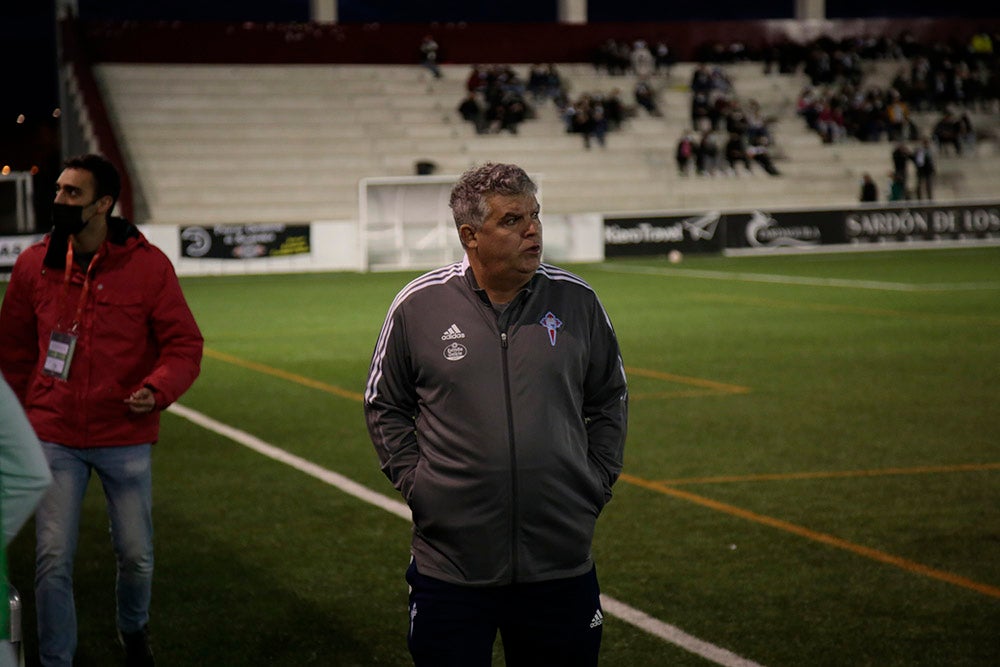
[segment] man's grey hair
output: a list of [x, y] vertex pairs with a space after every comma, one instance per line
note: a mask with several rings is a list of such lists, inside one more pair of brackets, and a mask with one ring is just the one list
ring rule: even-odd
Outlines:
[[452, 190], [449, 204], [453, 212], [456, 228], [467, 224], [478, 230], [482, 227], [489, 213], [487, 198], [493, 195], [515, 196], [536, 194], [537, 186], [523, 169], [513, 164], [486, 163], [480, 166], [472, 168], [463, 174]]

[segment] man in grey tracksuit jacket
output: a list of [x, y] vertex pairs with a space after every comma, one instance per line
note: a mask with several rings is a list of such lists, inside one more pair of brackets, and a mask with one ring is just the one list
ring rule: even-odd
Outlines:
[[[477, 279], [478, 266], [489, 259], [485, 243], [472, 238], [464, 261], [424, 274], [401, 290], [391, 305], [374, 352], [365, 397], [365, 412], [369, 430], [385, 474], [408, 502], [413, 515], [412, 563], [421, 576], [461, 587], [499, 587], [569, 579], [592, 572], [591, 545], [595, 523], [622, 468], [627, 411], [626, 381], [618, 344], [610, 320], [594, 291], [581, 278], [548, 264], [529, 263], [525, 282], [508, 303], [499, 304]], [[534, 222], [521, 222], [520, 242], [525, 248], [537, 232], [540, 254], [540, 224], [535, 201]], [[602, 615], [589, 608], [585, 620], [598, 631]], [[531, 197], [511, 200], [530, 206], [535, 197]]]

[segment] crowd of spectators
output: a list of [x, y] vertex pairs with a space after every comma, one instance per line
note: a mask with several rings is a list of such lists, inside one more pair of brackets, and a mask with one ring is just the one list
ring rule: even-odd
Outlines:
[[643, 77], [655, 74], [669, 74], [671, 66], [677, 61], [667, 42], [661, 39], [650, 45], [646, 40], [640, 39], [631, 41], [620, 39], [609, 39], [594, 48], [592, 63], [595, 69], [613, 76], [633, 73]]
[[[732, 174], [759, 168], [771, 175], [780, 175], [772, 157], [774, 118], [765, 117], [757, 101], [739, 99], [723, 67], [727, 63], [751, 60], [762, 62], [765, 73], [802, 74], [809, 80], [797, 98], [796, 113], [827, 143], [851, 140], [868, 142], [887, 141], [905, 149], [911, 170], [915, 159], [933, 161], [933, 154], [962, 155], [975, 146], [976, 134], [970, 110], [1000, 110], [1000, 57], [992, 45], [1000, 46], [1000, 38], [980, 33], [966, 43], [954, 41], [922, 45], [907, 32], [897, 38], [864, 36], [838, 40], [823, 37], [804, 44], [787, 42], [754, 49], [739, 41], [705, 44], [698, 52], [698, 63], [690, 80], [690, 127], [681, 132], [674, 155], [680, 174]], [[676, 59], [665, 41], [609, 39], [593, 50], [593, 68], [612, 77], [630, 75], [636, 79], [629, 101], [624, 101], [621, 86], [608, 92], [584, 91], [571, 97], [554, 64], [533, 64], [525, 84], [509, 66], [475, 66], [468, 80], [468, 94], [459, 109], [480, 133], [517, 132], [517, 125], [535, 115], [535, 109], [553, 102], [564, 122], [565, 131], [581, 135], [584, 147], [604, 146], [607, 133], [619, 130], [628, 118], [638, 114], [662, 116], [657, 88], [668, 77]], [[899, 67], [890, 84], [885, 87], [865, 80], [872, 61], [898, 61]], [[915, 190], [895, 181], [899, 169], [892, 169], [888, 197], [930, 196], [930, 176]], [[931, 126], [920, 128], [914, 114], [931, 111], [940, 114]], [[924, 159], [923, 140], [927, 139], [932, 151]]]
[[772, 153], [774, 139], [771, 127], [775, 119], [765, 117], [758, 102], [753, 99], [743, 100], [737, 95], [731, 80], [719, 64], [711, 66], [701, 63], [694, 69], [689, 86], [691, 97], [690, 128], [683, 133], [677, 143], [675, 157], [680, 175], [687, 175], [693, 171], [696, 175], [736, 174], [742, 171], [751, 172], [758, 167], [774, 177], [781, 173], [774, 164]]
[[[955, 41], [921, 45], [905, 33], [900, 39], [821, 41], [812, 44], [798, 63], [808, 79], [797, 100], [797, 112], [809, 128], [816, 132], [825, 144], [844, 141], [879, 142], [893, 143], [887, 200], [932, 199], [936, 156], [960, 156], [973, 152], [978, 136], [973, 121], [973, 112], [1000, 113], [1000, 56], [992, 47], [1000, 41], [981, 32], [965, 43]], [[887, 86], [865, 81], [866, 66], [878, 61], [899, 63]], [[785, 66], [796, 59], [779, 56], [774, 59]]]
[[526, 98], [528, 87], [524, 81], [510, 65], [504, 64], [482, 65], [476, 64], [472, 68], [466, 82], [466, 95], [457, 107], [462, 118], [472, 123], [477, 133], [481, 134], [507, 132], [517, 135], [519, 125], [527, 119], [535, 117], [535, 111]]
[[[817, 40], [802, 59], [802, 70], [810, 81], [800, 92], [797, 110], [809, 127], [829, 143], [850, 138], [866, 142], [909, 140], [914, 142], [928, 133], [939, 147], [944, 143], [953, 145], [957, 154], [975, 137], [969, 111], [997, 109], [1000, 104], [1000, 61], [993, 51], [993, 39], [987, 34], [978, 34], [966, 44], [948, 43], [921, 46], [904, 34], [899, 41], [884, 38], [874, 42], [862, 40]], [[899, 66], [887, 86], [864, 83], [865, 63], [884, 60], [899, 61]], [[932, 128], [919, 128], [914, 119], [914, 112], [936, 112], [941, 115]]]

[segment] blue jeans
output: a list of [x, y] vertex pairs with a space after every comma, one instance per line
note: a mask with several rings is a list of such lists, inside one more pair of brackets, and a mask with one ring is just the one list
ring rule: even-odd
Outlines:
[[116, 599], [118, 628], [121, 633], [135, 632], [147, 624], [153, 576], [153, 550], [151, 444], [82, 449], [41, 442], [54, 480], [36, 510], [36, 564], [35, 591], [38, 620], [39, 650], [42, 665], [71, 667], [77, 644], [77, 624], [73, 588], [74, 559], [77, 548], [81, 508], [92, 470], [98, 474], [106, 497], [112, 543], [117, 561]]

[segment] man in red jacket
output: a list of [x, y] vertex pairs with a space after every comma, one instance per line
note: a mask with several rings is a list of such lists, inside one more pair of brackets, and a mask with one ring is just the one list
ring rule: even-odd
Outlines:
[[77, 645], [77, 629], [72, 577], [82, 503], [92, 471], [100, 478], [106, 498], [117, 565], [117, 623], [129, 665], [153, 665], [147, 629], [153, 569], [151, 450], [159, 435], [159, 413], [185, 392], [199, 375], [203, 338], [184, 297], [170, 260], [126, 220], [110, 216], [120, 191], [120, 177], [114, 166], [102, 156], [86, 155], [67, 160], [57, 181], [51, 234], [19, 255], [0, 312], [0, 369], [22, 403], [44, 449], [54, 480], [36, 512], [36, 597], [41, 665], [71, 665]]

